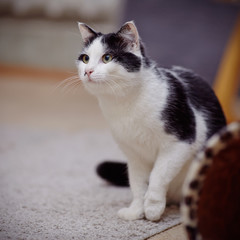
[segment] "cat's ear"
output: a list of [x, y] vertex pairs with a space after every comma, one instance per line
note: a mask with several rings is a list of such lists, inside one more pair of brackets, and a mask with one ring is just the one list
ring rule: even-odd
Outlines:
[[137, 28], [134, 23], [133, 21], [129, 21], [124, 24], [118, 32], [117, 34], [119, 35], [131, 43], [132, 47], [140, 48], [140, 41], [138, 32]]
[[85, 44], [88, 43], [91, 38], [97, 37], [97, 33], [94, 30], [84, 23], [78, 22], [78, 26], [82, 37], [83, 41]]

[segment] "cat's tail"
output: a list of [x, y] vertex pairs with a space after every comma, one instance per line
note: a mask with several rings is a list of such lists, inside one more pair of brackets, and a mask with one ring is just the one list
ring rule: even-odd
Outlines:
[[114, 185], [119, 186], [129, 186], [129, 182], [127, 168], [127, 163], [108, 161], [104, 161], [97, 166], [96, 171], [99, 176], [108, 182]]

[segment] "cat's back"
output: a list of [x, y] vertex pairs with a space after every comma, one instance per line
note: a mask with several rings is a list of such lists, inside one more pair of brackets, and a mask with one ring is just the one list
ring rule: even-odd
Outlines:
[[196, 74], [192, 71], [187, 69], [175, 66], [165, 72], [166, 76], [167, 75], [169, 87], [171, 89], [171, 93], [175, 102], [168, 105], [171, 108], [167, 111], [176, 111], [176, 105], [179, 104], [179, 109], [178, 116], [181, 117], [186, 116], [185, 123], [188, 117], [188, 121], [189, 126], [194, 125], [194, 120], [191, 121], [190, 119], [194, 119], [194, 112], [202, 116], [205, 122], [207, 129], [207, 138], [211, 137], [214, 133], [218, 131], [226, 125], [225, 117], [220, 104], [213, 90], [203, 78]]

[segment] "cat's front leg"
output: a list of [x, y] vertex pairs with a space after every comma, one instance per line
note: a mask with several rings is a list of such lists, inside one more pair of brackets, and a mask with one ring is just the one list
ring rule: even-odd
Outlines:
[[161, 189], [159, 188], [154, 190], [153, 189], [149, 189], [146, 194], [145, 197], [144, 206], [145, 218], [151, 221], [159, 221], [165, 209], [166, 205], [166, 189], [164, 188]]
[[178, 174], [181, 170], [185, 164], [191, 158], [192, 154], [191, 148], [189, 144], [181, 143], [175, 143], [175, 146], [171, 146], [171, 148], [165, 150], [164, 152], [160, 153], [151, 173], [150, 178], [148, 190], [145, 196], [144, 207], [145, 216], [148, 220], [155, 221], [159, 221], [165, 209], [167, 200], [166, 197], [168, 189], [170, 184], [173, 180]]
[[135, 220], [144, 218], [144, 214], [143, 199], [134, 199], [129, 207], [123, 208], [118, 211], [118, 216], [123, 219], [126, 220]]
[[129, 207], [123, 208], [118, 211], [118, 216], [123, 219], [128, 220], [133, 220], [140, 219], [144, 218], [144, 196], [146, 193], [148, 185], [148, 181], [150, 172], [151, 171], [149, 167], [144, 165], [142, 161], [132, 159], [128, 161], [128, 167], [129, 179], [131, 190], [133, 195], [133, 199]]

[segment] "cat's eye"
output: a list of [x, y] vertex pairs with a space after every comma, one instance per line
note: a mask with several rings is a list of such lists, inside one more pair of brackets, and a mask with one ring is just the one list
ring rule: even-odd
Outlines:
[[111, 60], [112, 62], [112, 56], [110, 54], [106, 54], [102, 56], [102, 60], [105, 64], [110, 62]]
[[85, 54], [84, 53], [81, 57], [81, 59], [86, 65], [89, 61], [89, 56]]

